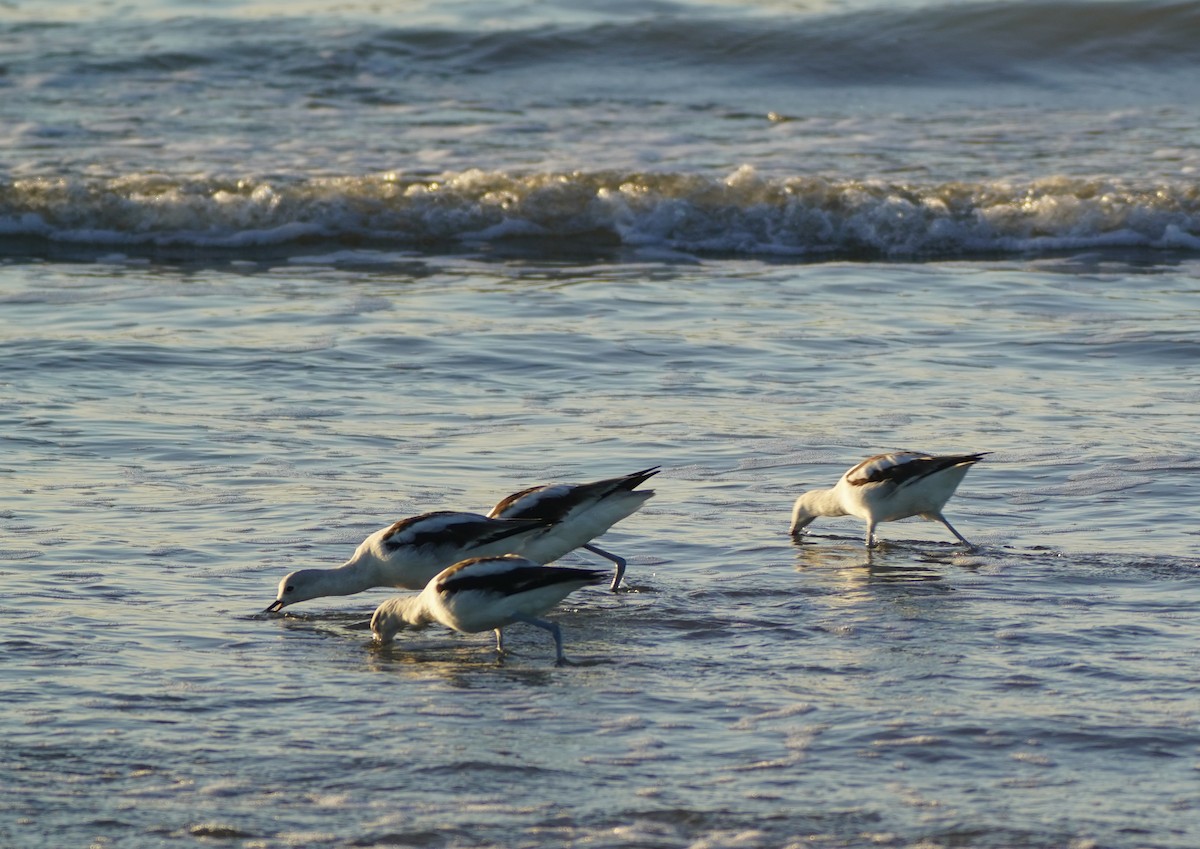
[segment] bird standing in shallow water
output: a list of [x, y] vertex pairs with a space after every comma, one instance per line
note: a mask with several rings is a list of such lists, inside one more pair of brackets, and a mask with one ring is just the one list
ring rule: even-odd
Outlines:
[[794, 504], [790, 532], [792, 536], [799, 539], [804, 528], [816, 518], [852, 515], [864, 519], [867, 524], [865, 543], [869, 547], [876, 546], [875, 529], [878, 523], [916, 516], [943, 524], [964, 545], [974, 548], [943, 516], [942, 509], [974, 463], [982, 459], [988, 452], [958, 455], [934, 456], [918, 452], [903, 451], [876, 455], [863, 461], [846, 472], [832, 489], [807, 491]]
[[537, 617], [554, 607], [576, 589], [603, 581], [603, 572], [599, 570], [544, 566], [519, 555], [472, 558], [456, 564], [439, 573], [416, 596], [399, 596], [384, 601], [373, 614], [370, 627], [379, 644], [389, 644], [400, 630], [419, 630], [437, 622], [464, 634], [495, 629], [497, 652], [504, 654], [502, 629], [514, 623], [523, 622], [549, 631], [555, 640], [557, 665], [566, 664], [559, 625]]
[[617, 522], [637, 511], [643, 503], [654, 495], [654, 490], [636, 490], [637, 486], [659, 472], [659, 467], [653, 467], [624, 476], [581, 484], [551, 484], [532, 487], [513, 494], [500, 501], [488, 515], [493, 518], [524, 519], [540, 519], [550, 523], [544, 532], [531, 538], [520, 551], [522, 555], [538, 563], [549, 563], [580, 547], [611, 561], [616, 565], [610, 589], [617, 591], [627, 564], [627, 560], [590, 543]]
[[431, 578], [449, 566], [469, 557], [515, 553], [531, 538], [548, 526], [545, 520], [500, 520], [464, 512], [439, 511], [422, 514], [399, 521], [368, 536], [344, 565], [329, 569], [306, 569], [291, 573], [279, 582], [276, 600], [262, 612], [275, 612], [288, 605], [318, 597], [354, 594], [375, 587], [423, 588]]

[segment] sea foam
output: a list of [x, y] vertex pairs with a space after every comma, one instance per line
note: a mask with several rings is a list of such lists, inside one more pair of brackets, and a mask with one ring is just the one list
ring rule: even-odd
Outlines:
[[12, 182], [0, 194], [0, 230], [11, 253], [37, 251], [28, 238], [75, 245], [174, 246], [239, 249], [267, 245], [301, 245], [322, 240], [353, 247], [382, 245], [420, 248], [434, 244], [535, 239], [559, 241], [582, 249], [599, 245], [622, 245], [701, 253], [800, 256], [850, 255], [912, 257], [1116, 247], [1200, 251], [1200, 191], [1187, 184], [1137, 185], [1127, 181], [1060, 178], [1027, 182], [896, 183], [801, 177], [766, 177], [745, 166], [721, 178], [682, 173], [595, 172], [516, 174], [470, 171], [412, 180], [395, 175], [275, 182], [171, 181], [159, 176], [90, 181], [29, 179]]

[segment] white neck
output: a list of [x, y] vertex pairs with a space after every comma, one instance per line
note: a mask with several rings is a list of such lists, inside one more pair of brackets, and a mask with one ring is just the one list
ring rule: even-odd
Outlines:
[[370, 552], [364, 552], [360, 550], [351, 559], [341, 566], [330, 569], [322, 570], [322, 584], [329, 589], [324, 595], [344, 595], [355, 594], [376, 587], [390, 585], [381, 577], [379, 560]]
[[801, 507], [811, 516], [834, 517], [847, 515], [834, 488], [824, 490], [814, 490], [804, 494], [797, 506], [798, 511]]
[[386, 603], [389, 609], [389, 613], [397, 616], [411, 628], [422, 628], [436, 621], [429, 611], [424, 594], [420, 593], [412, 596], [400, 596], [389, 599]]

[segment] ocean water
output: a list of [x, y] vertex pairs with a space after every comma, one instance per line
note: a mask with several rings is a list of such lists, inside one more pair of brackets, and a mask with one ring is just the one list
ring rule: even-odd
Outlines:
[[[477, 2], [374, 4], [13, 1], [0, 8], [0, 407], [0, 847], [602, 847], [784, 849], [1192, 849], [1200, 844], [1200, 435], [1200, 109], [1193, 90], [1200, 45], [1200, 2]], [[296, 605], [280, 618], [259, 615], [289, 570], [341, 564], [368, 532], [426, 509], [487, 509], [502, 495], [539, 482], [593, 480], [657, 464], [656, 496], [602, 539], [630, 560], [627, 592], [581, 590], [554, 612], [574, 665], [557, 668], [545, 633], [516, 625], [500, 661], [489, 637], [433, 629], [375, 648], [363, 623], [389, 590]], [[915, 520], [881, 526], [882, 548], [867, 552], [855, 519], [820, 519], [800, 545], [786, 535], [791, 502], [872, 452], [891, 449], [992, 452], [968, 474], [946, 515], [979, 548], [964, 552], [940, 526]]]

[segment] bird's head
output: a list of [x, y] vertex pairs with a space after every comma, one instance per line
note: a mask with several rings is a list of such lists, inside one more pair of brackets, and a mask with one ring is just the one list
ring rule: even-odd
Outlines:
[[802, 535], [804, 528], [821, 515], [816, 505], [817, 499], [820, 493], [816, 491], [811, 491], [803, 494], [797, 499], [794, 505], [789, 533], [793, 537], [798, 537]]
[[293, 572], [282, 579], [278, 586], [276, 600], [263, 611], [264, 613], [277, 612], [288, 605], [318, 597], [323, 594], [317, 588], [322, 576], [323, 570], [310, 569]]
[[381, 604], [375, 611], [372, 617], [370, 625], [375, 639], [380, 645], [389, 645], [397, 633], [413, 626], [405, 617], [401, 608], [389, 602], [398, 600], [389, 600]]

